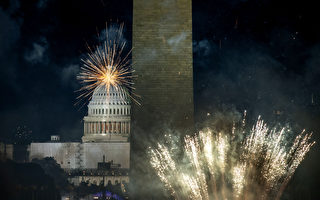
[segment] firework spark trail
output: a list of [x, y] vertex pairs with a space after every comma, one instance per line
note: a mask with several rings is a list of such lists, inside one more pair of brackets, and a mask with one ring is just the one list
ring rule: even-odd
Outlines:
[[232, 182], [234, 191], [233, 197], [234, 199], [238, 199], [242, 192], [245, 182], [245, 171], [246, 165], [244, 164], [237, 164], [233, 169], [231, 173], [232, 173], [233, 179], [232, 178], [233, 184]]
[[160, 177], [161, 181], [163, 181], [168, 188], [173, 189], [171, 184], [167, 176], [165, 175], [169, 172], [167, 171], [174, 171], [176, 170], [175, 163], [172, 159], [170, 155], [169, 150], [165, 147], [159, 144], [158, 147], [159, 148], [155, 150], [151, 150], [152, 160], [152, 166], [157, 166], [158, 168], [158, 176]]
[[96, 88], [98, 89], [102, 87], [106, 90], [108, 95], [111, 87], [120, 93], [122, 98], [130, 97], [134, 101], [138, 104], [140, 103], [133, 97], [138, 95], [133, 93], [134, 88], [133, 85], [133, 79], [137, 76], [133, 75], [134, 71], [132, 68], [131, 62], [129, 56], [131, 53], [131, 49], [127, 54], [122, 57], [123, 52], [126, 45], [125, 41], [121, 40], [123, 28], [123, 24], [121, 24], [116, 31], [115, 36], [116, 37], [110, 38], [107, 27], [106, 30], [105, 40], [93, 49], [88, 45], [88, 52], [85, 58], [81, 59], [82, 63], [81, 70], [77, 78], [84, 86], [79, 89], [80, 94], [77, 98], [79, 103], [80, 101], [91, 97]]
[[200, 133], [199, 131], [199, 136], [200, 140], [203, 145], [203, 148], [204, 158], [209, 169], [210, 173], [212, 177], [210, 180], [211, 182], [213, 192], [216, 199], [218, 199], [217, 193], [217, 189], [215, 177], [218, 175], [216, 174], [215, 173], [215, 165], [216, 167], [213, 151], [213, 138], [209, 136], [212, 134], [209, 130], [207, 134], [201, 131]]
[[[304, 131], [296, 136], [293, 142], [287, 139], [292, 130], [284, 127], [283, 129], [269, 128], [259, 116], [255, 125], [249, 132], [245, 132], [243, 128], [244, 119], [242, 122], [240, 129], [232, 128], [231, 133], [216, 133], [210, 130], [200, 132], [194, 136], [186, 136], [184, 142], [184, 158], [178, 157], [165, 145], [159, 145], [157, 149], [151, 149], [151, 164], [166, 187], [176, 199], [243, 199], [247, 200], [260, 199], [280, 199], [283, 192], [290, 179], [299, 165], [315, 142], [310, 141], [312, 134], [305, 133]], [[187, 162], [181, 162], [181, 160], [187, 160]]]
[[209, 199], [208, 193], [207, 191], [206, 178], [204, 173], [202, 169], [203, 169], [202, 163], [200, 158], [201, 154], [198, 140], [197, 138], [193, 138], [188, 136], [186, 136], [185, 141], [185, 148], [187, 155], [191, 161], [191, 162], [193, 165], [193, 169], [194, 169], [196, 173], [196, 177], [195, 178], [196, 180], [199, 184], [199, 192], [203, 198], [204, 199], [206, 200]]

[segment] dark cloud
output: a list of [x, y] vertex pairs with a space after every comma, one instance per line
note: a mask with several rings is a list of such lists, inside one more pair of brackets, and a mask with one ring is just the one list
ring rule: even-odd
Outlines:
[[18, 61], [19, 57], [17, 53], [20, 50], [17, 46], [19, 42], [20, 38], [20, 20], [12, 17], [11, 14], [16, 10], [16, 6], [11, 6], [5, 11], [0, 6], [0, 27], [2, 27], [0, 33], [0, 42], [1, 46], [0, 51], [0, 60], [1, 78], [0, 82], [11, 90], [20, 90], [16, 83], [17, 75], [17, 70], [16, 66], [18, 65]]
[[49, 0], [39, 0], [37, 4], [37, 7], [40, 9], [44, 9], [46, 7]]
[[106, 22], [106, 27], [98, 34], [98, 38], [97, 38], [100, 43], [101, 43], [107, 40], [112, 41], [118, 41], [121, 43], [126, 43], [128, 42], [126, 38], [124, 36], [124, 32], [126, 32], [126, 31], [125, 27], [121, 27], [121, 24], [112, 22]]
[[39, 41], [33, 43], [31, 47], [28, 48], [25, 52], [24, 58], [29, 62], [33, 64], [43, 63], [48, 62], [48, 59], [46, 55], [47, 52], [46, 52], [49, 47], [48, 48], [48, 43], [46, 39], [47, 38], [42, 37]]
[[318, 44], [310, 50], [310, 54], [308, 59], [306, 61], [306, 65], [305, 72], [306, 70], [305, 77], [305, 81], [314, 89], [315, 89], [319, 86], [320, 68], [320, 44]]
[[61, 76], [61, 80], [64, 85], [71, 85], [75, 90], [78, 89], [79, 85], [80, 84], [76, 84], [73, 80], [75, 80], [75, 79], [79, 72], [80, 68], [78, 64], [71, 64], [67, 66], [63, 68], [62, 67]]
[[193, 53], [196, 53], [202, 56], [208, 56], [211, 52], [212, 50], [217, 48], [217, 45], [216, 45], [208, 40], [206, 39], [202, 39], [204, 40], [197, 41], [193, 41]]
[[2, 56], [9, 52], [7, 51], [10, 49], [11, 49], [18, 40], [20, 37], [20, 26], [18, 22], [10, 16], [10, 14], [2, 9], [1, 7], [0, 9], [0, 24], [2, 28], [2, 29], [0, 33], [0, 41], [1, 45], [0, 54]]

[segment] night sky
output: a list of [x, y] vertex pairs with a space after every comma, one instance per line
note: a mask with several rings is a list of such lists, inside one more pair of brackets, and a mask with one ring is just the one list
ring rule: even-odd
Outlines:
[[[320, 127], [320, 14], [314, 1], [264, 0], [225, 0], [197, 1], [193, 0], [193, 38], [195, 119], [198, 124], [220, 112], [241, 113], [247, 109], [249, 118], [255, 119], [259, 114], [270, 123], [289, 124], [297, 130], [313, 131], [315, 140], [319, 143]], [[132, 12], [132, 0], [69, 0], [11, 1], [1, 0], [0, 5], [0, 65], [1, 73], [0, 124], [1, 128], [0, 139], [10, 139], [17, 126], [25, 125], [31, 129], [33, 140], [48, 140], [50, 135], [59, 134], [63, 140], [80, 140], [82, 133], [82, 118], [87, 112], [86, 107], [74, 106], [80, 85], [76, 79], [80, 66], [80, 59], [86, 51], [86, 43], [95, 44], [98, 35], [105, 27], [106, 22], [125, 22], [124, 37], [131, 46]], [[288, 190], [299, 199], [299, 195], [305, 199], [320, 199], [317, 189], [320, 184], [320, 160], [318, 143], [311, 151], [297, 172]]]

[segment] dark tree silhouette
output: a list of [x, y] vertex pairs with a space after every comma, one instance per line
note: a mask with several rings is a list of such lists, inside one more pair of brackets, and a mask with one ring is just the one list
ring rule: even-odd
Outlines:
[[41, 159], [37, 159], [37, 158], [32, 160], [32, 163], [35, 163], [41, 166], [45, 173], [46, 174], [53, 178], [54, 181], [56, 186], [59, 190], [67, 190], [69, 187], [69, 183], [67, 178], [67, 174], [65, 172], [56, 161], [54, 158], [50, 157], [48, 157]]
[[32, 163], [17, 163], [10, 160], [6, 160], [5, 162], [0, 162], [0, 185], [2, 186], [1, 199], [19, 200], [23, 199], [26, 200], [41, 200], [39, 199], [56, 200], [61, 199], [59, 191], [55, 188], [54, 180], [50, 176], [46, 175], [44, 171], [38, 164]]

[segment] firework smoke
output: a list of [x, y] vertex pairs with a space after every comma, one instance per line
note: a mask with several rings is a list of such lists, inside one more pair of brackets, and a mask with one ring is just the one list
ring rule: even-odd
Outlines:
[[134, 89], [133, 85], [134, 71], [132, 68], [131, 61], [129, 57], [131, 50], [124, 56], [122, 57], [126, 43], [122, 38], [123, 25], [122, 23], [115, 32], [114, 36], [110, 36], [108, 32], [107, 27], [105, 33], [105, 40], [100, 44], [94, 48], [87, 46], [88, 50], [86, 58], [81, 59], [82, 63], [81, 71], [77, 77], [84, 86], [78, 91], [82, 93], [76, 98], [79, 100], [87, 99], [88, 98], [90, 99], [95, 89], [101, 87], [106, 89], [108, 94], [111, 87], [115, 88], [115, 90], [121, 93], [123, 97], [130, 97], [137, 103], [138, 103], [133, 97], [134, 93], [132, 92]]
[[[310, 141], [312, 134], [303, 132], [299, 134], [290, 143], [290, 129], [286, 127], [280, 129], [274, 128], [270, 129], [259, 116], [256, 123], [250, 131], [244, 131], [245, 122], [243, 119], [241, 128], [233, 127], [231, 133], [215, 132], [209, 129], [200, 132], [194, 136], [186, 136], [184, 139], [184, 147], [181, 153], [177, 153], [177, 143], [172, 142], [166, 145], [158, 144], [158, 148], [149, 150], [151, 158], [150, 162], [160, 179], [175, 199], [253, 199], [280, 199], [283, 192], [290, 179], [301, 162], [314, 143]], [[171, 137], [169, 141], [173, 141]]]

